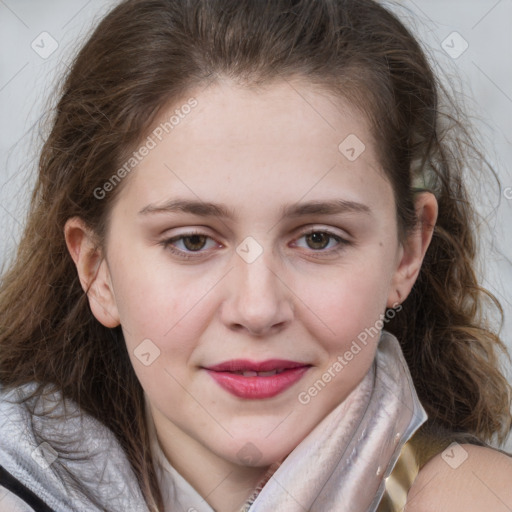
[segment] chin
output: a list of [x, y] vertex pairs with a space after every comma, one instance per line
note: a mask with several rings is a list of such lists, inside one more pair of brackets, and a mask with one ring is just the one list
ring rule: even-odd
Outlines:
[[[267, 467], [276, 462], [283, 461], [296, 445], [289, 447], [280, 442], [277, 447], [275, 441], [269, 445], [268, 439], [263, 438], [257, 438], [255, 435], [252, 440], [248, 439], [244, 441], [240, 441], [236, 442], [236, 451], [230, 451], [228, 456], [224, 455], [231, 463], [246, 467], [262, 468]], [[223, 453], [218, 454], [222, 456]]]

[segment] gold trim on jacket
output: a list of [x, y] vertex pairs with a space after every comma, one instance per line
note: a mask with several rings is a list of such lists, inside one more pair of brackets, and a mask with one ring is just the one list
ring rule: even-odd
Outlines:
[[403, 512], [405, 507], [408, 493], [419, 472], [430, 459], [443, 452], [452, 442], [476, 444], [482, 446], [487, 446], [475, 436], [467, 433], [454, 433], [428, 423], [418, 430], [403, 446], [398, 459], [391, 473], [385, 480], [385, 491], [376, 512]]

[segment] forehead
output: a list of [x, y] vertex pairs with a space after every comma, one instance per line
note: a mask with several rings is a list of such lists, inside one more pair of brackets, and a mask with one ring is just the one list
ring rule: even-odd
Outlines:
[[[136, 203], [164, 200], [174, 195], [185, 196], [199, 200], [211, 200], [213, 195], [223, 197], [226, 203], [247, 203], [247, 195], [267, 201], [274, 199], [289, 203], [307, 194], [310, 201], [316, 199], [315, 194], [343, 192], [345, 200], [356, 200], [355, 188], [371, 193], [372, 181], [381, 189], [387, 182], [377, 160], [375, 148], [366, 119], [349, 101], [303, 82], [283, 80], [258, 89], [239, 86], [228, 81], [220, 81], [202, 89], [193, 90], [183, 99], [164, 109], [149, 135], [154, 145], [129, 177], [126, 191]], [[190, 97], [194, 97], [194, 108], [184, 107]]]
[[[267, 149], [281, 150], [291, 148], [294, 152], [301, 151], [296, 142], [302, 139], [308, 142], [304, 147], [319, 146], [337, 152], [340, 137], [346, 137], [353, 130], [357, 131], [361, 137], [368, 140], [370, 135], [365, 116], [360, 113], [350, 100], [338, 97], [324, 89], [298, 79], [273, 82], [260, 87], [244, 87], [227, 80], [220, 80], [205, 88], [194, 91], [198, 105], [180, 124], [181, 129], [171, 131], [169, 139], [180, 143], [185, 137], [198, 143], [211, 143], [224, 146], [247, 147], [257, 139], [258, 146]], [[176, 107], [176, 103], [162, 115], [163, 122]]]

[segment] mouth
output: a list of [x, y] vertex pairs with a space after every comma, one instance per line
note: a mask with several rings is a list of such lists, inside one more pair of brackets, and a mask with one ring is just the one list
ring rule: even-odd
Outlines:
[[259, 362], [244, 360], [231, 360], [211, 367], [203, 368], [213, 379], [222, 388], [237, 397], [247, 399], [261, 399], [274, 397], [292, 386], [301, 379], [311, 366], [310, 364], [285, 360], [270, 360]]

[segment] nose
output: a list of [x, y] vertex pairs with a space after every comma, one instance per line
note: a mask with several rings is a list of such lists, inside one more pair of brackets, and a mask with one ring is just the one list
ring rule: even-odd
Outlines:
[[244, 331], [254, 336], [262, 337], [271, 335], [283, 329], [290, 323], [294, 316], [293, 293], [286, 282], [286, 277], [281, 267], [264, 251], [255, 261], [248, 262], [238, 255], [234, 255], [234, 263], [235, 267], [228, 275], [229, 282], [226, 299], [222, 308], [222, 320], [229, 329], [237, 331]]

